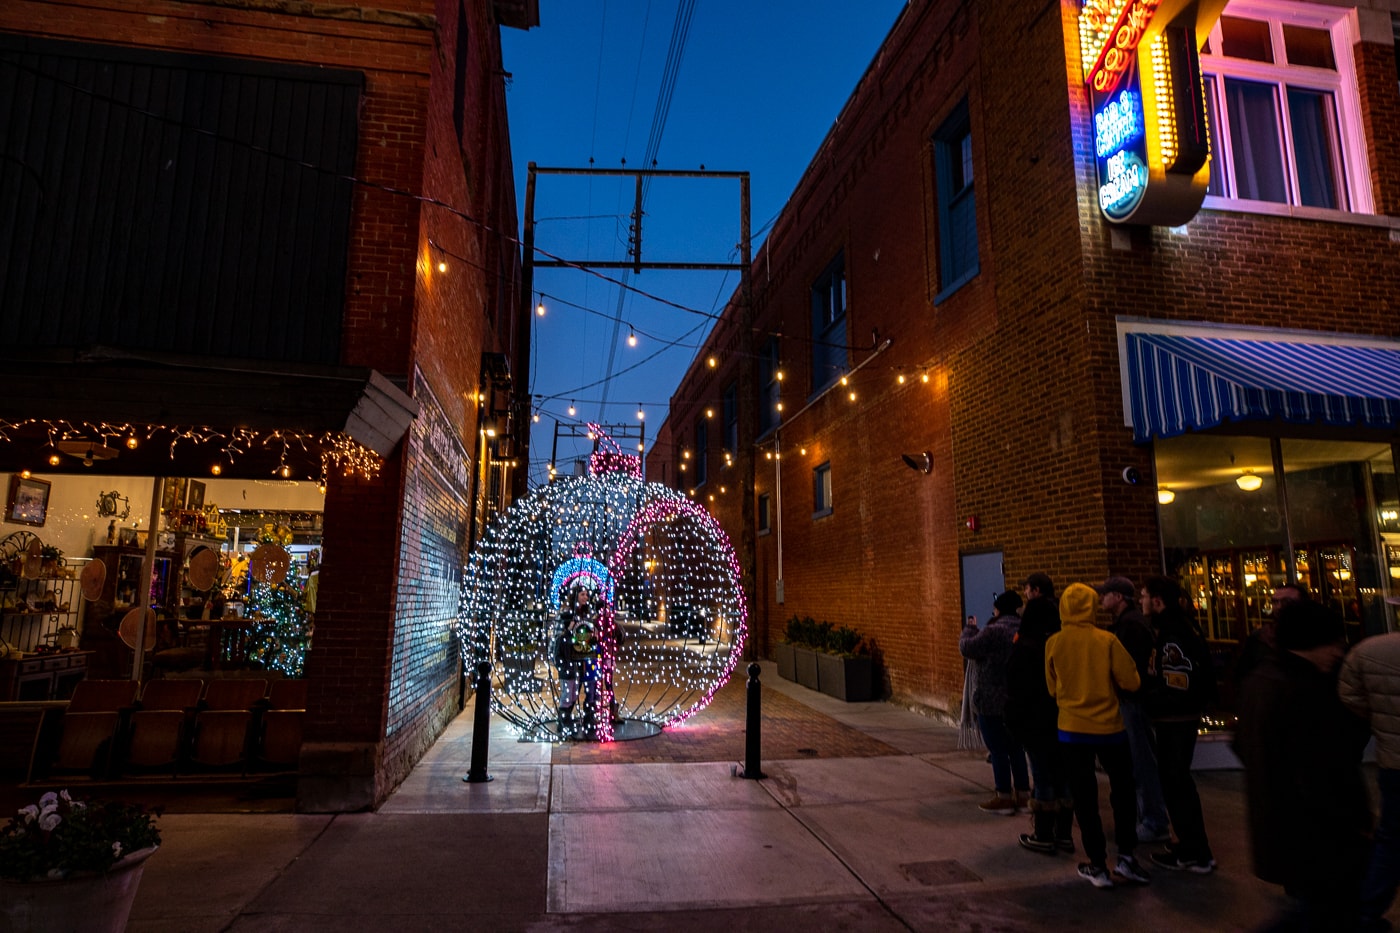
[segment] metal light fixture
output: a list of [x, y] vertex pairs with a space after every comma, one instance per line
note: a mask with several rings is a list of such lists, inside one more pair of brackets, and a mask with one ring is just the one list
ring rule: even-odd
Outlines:
[[1163, 505], [1171, 504], [1175, 500], [1176, 496], [1175, 492], [1166, 487], [1160, 487], [1157, 494], [1159, 503]]
[[1263, 479], [1251, 470], [1246, 470], [1240, 476], [1236, 478], [1235, 482], [1240, 489], [1247, 492], [1251, 492], [1259, 490], [1263, 483]]
[[932, 455], [930, 451], [925, 451], [921, 453], [912, 455], [908, 454], [902, 454], [901, 458], [905, 465], [914, 470], [926, 474], [932, 473]]

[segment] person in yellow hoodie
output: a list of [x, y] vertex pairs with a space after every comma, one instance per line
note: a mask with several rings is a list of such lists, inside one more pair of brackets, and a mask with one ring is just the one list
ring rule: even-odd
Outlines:
[[[1136, 794], [1131, 753], [1119, 705], [1119, 692], [1137, 692], [1142, 682], [1133, 658], [1112, 633], [1096, 625], [1097, 591], [1082, 583], [1069, 584], [1060, 597], [1061, 630], [1046, 642], [1045, 673], [1048, 691], [1057, 699], [1060, 746], [1084, 849], [1089, 861], [1078, 866], [1078, 873], [1097, 888], [1113, 887], [1115, 880], [1147, 885], [1151, 879], [1135, 859], [1136, 831]], [[1108, 776], [1118, 858], [1113, 875], [1107, 868], [1106, 838], [1099, 810], [1096, 758]]]

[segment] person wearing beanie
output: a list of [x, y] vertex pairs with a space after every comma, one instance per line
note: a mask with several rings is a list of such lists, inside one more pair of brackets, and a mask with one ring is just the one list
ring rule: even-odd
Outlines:
[[1094, 624], [1100, 598], [1092, 586], [1074, 582], [1065, 589], [1058, 604], [1062, 630], [1047, 641], [1045, 661], [1046, 686], [1057, 702], [1060, 746], [1087, 862], [1079, 865], [1078, 873], [1096, 887], [1109, 888], [1116, 883], [1107, 866], [1106, 841], [1098, 802], [1097, 761], [1108, 775], [1118, 857], [1114, 874], [1123, 881], [1147, 885], [1151, 878], [1133, 857], [1137, 839], [1137, 806], [1131, 754], [1119, 705], [1118, 692], [1137, 692], [1142, 682], [1133, 659], [1114, 634]]
[[977, 668], [973, 701], [980, 733], [989, 753], [993, 772], [994, 795], [979, 806], [985, 812], [1011, 816], [1028, 803], [1030, 785], [1025, 752], [1006, 727], [1004, 712], [1007, 699], [1007, 663], [1017, 636], [1020, 620], [1017, 610], [1021, 607], [1021, 597], [1009, 590], [994, 600], [995, 616], [980, 631], [974, 620], [968, 623], [960, 640], [960, 652]]
[[1339, 696], [1337, 671], [1345, 652], [1343, 620], [1322, 603], [1303, 601], [1286, 604], [1278, 613], [1275, 636], [1276, 650], [1267, 653], [1242, 682], [1238, 706], [1238, 722], [1233, 748], [1244, 765], [1248, 828], [1255, 876], [1282, 887], [1290, 902], [1286, 913], [1271, 929], [1357, 930], [1360, 916], [1360, 885], [1366, 866], [1371, 814], [1360, 765], [1370, 728], [1347, 710]]

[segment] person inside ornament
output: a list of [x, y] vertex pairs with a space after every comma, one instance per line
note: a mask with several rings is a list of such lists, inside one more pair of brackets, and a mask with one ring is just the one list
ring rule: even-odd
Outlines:
[[560, 692], [560, 735], [566, 738], [574, 735], [574, 711], [579, 697], [581, 680], [584, 705], [582, 720], [582, 733], [588, 735], [594, 728], [594, 709], [597, 698], [598, 611], [593, 603], [590, 589], [576, 584], [562, 608], [555, 645], [555, 660], [559, 674]]

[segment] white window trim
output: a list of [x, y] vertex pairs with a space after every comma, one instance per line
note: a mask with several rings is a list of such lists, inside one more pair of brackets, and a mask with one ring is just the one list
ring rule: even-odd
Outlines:
[[[1360, 108], [1353, 48], [1360, 39], [1354, 9], [1270, 0], [1233, 0], [1222, 15], [1268, 21], [1276, 56], [1284, 49], [1282, 23], [1329, 30], [1337, 71], [1292, 65], [1279, 65], [1201, 54], [1201, 72], [1218, 76], [1215, 89], [1222, 90], [1225, 75], [1276, 84], [1289, 82], [1287, 76], [1301, 76], [1304, 80], [1291, 82], [1300, 87], [1314, 87], [1332, 92], [1336, 108], [1348, 208], [1339, 213], [1375, 214], [1375, 209], [1365, 131]], [[1211, 196], [1212, 206], [1223, 208], [1263, 205], [1290, 207], [1296, 211], [1302, 205], [1282, 205], [1239, 198]], [[1228, 121], [1215, 130], [1223, 149], [1228, 149]], [[1221, 49], [1221, 28], [1218, 22], [1211, 31], [1211, 48]], [[1295, 165], [1286, 167], [1296, 192]], [[1212, 153], [1214, 159], [1229, 159], [1228, 153]], [[1224, 108], [1217, 95], [1217, 116]], [[1284, 134], [1292, 133], [1287, 125], [1279, 127]]]

